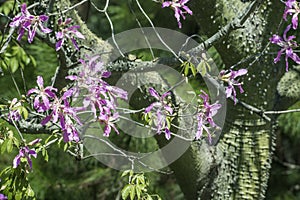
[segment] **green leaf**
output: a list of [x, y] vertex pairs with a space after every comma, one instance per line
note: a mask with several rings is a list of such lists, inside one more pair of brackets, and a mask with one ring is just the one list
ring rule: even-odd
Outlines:
[[45, 153], [44, 159], [47, 163], [49, 159], [48, 152], [48, 151], [45, 152]]
[[30, 62], [32, 60], [30, 58], [26, 56], [24, 61], [27, 66]]
[[207, 72], [205, 64], [205, 61], [204, 60], [200, 60], [202, 61], [198, 64], [197, 69], [197, 70], [202, 76], [206, 76], [205, 75]]
[[20, 111], [20, 112], [22, 116], [25, 120], [28, 118], [28, 111], [25, 107], [21, 106]]
[[13, 140], [13, 144], [18, 147], [16, 148], [19, 148], [20, 143], [18, 139], [14, 137], [11, 139]]
[[7, 151], [8, 153], [12, 152], [13, 148], [13, 140], [12, 139], [8, 139], [7, 142]]
[[4, 15], [8, 15], [10, 11], [10, 8], [8, 7], [4, 7], [3, 10]]
[[7, 146], [8, 140], [7, 138], [6, 141], [5, 139], [1, 146], [1, 154], [2, 154], [7, 150]]
[[169, 117], [166, 118], [167, 126], [169, 129], [171, 126], [171, 118]]
[[9, 59], [11, 58], [5, 57], [3, 62], [1, 63], [3, 63], [2, 67], [4, 70], [8, 70], [10, 60], [9, 62]]
[[46, 154], [46, 149], [44, 148], [42, 148], [42, 156], [45, 156]]
[[136, 188], [136, 186], [132, 185], [132, 189], [130, 191], [130, 199], [133, 200], [134, 200]]
[[147, 199], [145, 200], [152, 200], [154, 199], [150, 196], [152, 195], [147, 194]]
[[22, 192], [17, 192], [16, 196], [15, 194], [15, 199], [18, 200], [22, 200], [22, 195], [23, 197]]
[[121, 192], [122, 198], [124, 200], [126, 200], [128, 196], [129, 195], [131, 190], [132, 190], [132, 185], [129, 184], [127, 185], [123, 188]]
[[68, 143], [65, 143], [64, 147], [64, 151], [66, 151], [68, 148]]
[[190, 65], [186, 64], [184, 66], [184, 75], [187, 76], [189, 71], [189, 66]]
[[126, 170], [122, 173], [121, 177], [123, 177], [129, 174], [131, 170]]
[[139, 200], [142, 192], [143, 188], [144, 187], [142, 187], [138, 185], [134, 188], [136, 189], [136, 193]]
[[210, 70], [211, 72], [211, 68], [208, 62], [206, 62], [206, 66], [209, 72]]
[[195, 77], [197, 72], [195, 67], [191, 62], [190, 64], [190, 68], [194, 77]]
[[1, 104], [0, 107], [1, 110], [6, 109], [9, 107], [6, 105]]
[[10, 65], [9, 63], [11, 71], [13, 73], [14, 73], [18, 70], [19, 66], [17, 59], [14, 57], [10, 59]]
[[30, 55], [29, 56], [31, 61], [34, 67], [36, 67], [37, 63], [36, 65], [36, 61], [34, 57]]
[[35, 194], [31, 187], [29, 185], [26, 192], [27, 196], [32, 197], [36, 196], [35, 195]]
[[141, 185], [145, 186], [145, 180], [144, 175], [141, 175], [137, 177], [137, 184], [143, 184]]

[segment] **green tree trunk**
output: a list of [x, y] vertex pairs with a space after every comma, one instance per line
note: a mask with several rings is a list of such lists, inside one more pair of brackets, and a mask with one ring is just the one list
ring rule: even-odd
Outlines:
[[[218, 144], [214, 147], [210, 147], [211, 154], [204, 151], [202, 147], [190, 149], [184, 157], [176, 162], [173, 167], [182, 189], [188, 199], [263, 199], [267, 188], [268, 179], [275, 142], [272, 123], [265, 120], [259, 116], [250, 112], [239, 105], [234, 106], [232, 102], [228, 102], [226, 122], [226, 126], [223, 130], [223, 135]], [[227, 69], [241, 60], [245, 62], [236, 68], [248, 68], [249, 74], [244, 80], [244, 88], [247, 95], [238, 95], [241, 100], [258, 108], [264, 110], [271, 110], [277, 107], [284, 107], [276, 105], [279, 101], [276, 90], [277, 84], [283, 73], [284, 67], [284, 63], [274, 66], [273, 61], [274, 55], [259, 55], [265, 48], [271, 36], [271, 31], [275, 33], [282, 16], [284, 5], [279, 1], [275, 0], [271, 1], [264, 1], [248, 19], [245, 23], [245, 27], [237, 30], [233, 31], [215, 46], [223, 61]], [[244, 3], [235, 0], [213, 1], [191, 0], [192, 9], [195, 14], [195, 18], [199, 24], [202, 34], [210, 36], [216, 32], [227, 23], [231, 21], [240, 12], [242, 12], [249, 3]], [[185, 168], [185, 171], [180, 170], [188, 158], [194, 159], [192, 155], [198, 155], [198, 162], [189, 160], [190, 168]], [[191, 183], [187, 184], [184, 177], [186, 173], [193, 172]], [[250, 55], [257, 56], [256, 62], [251, 62], [255, 59], [247, 59]]]

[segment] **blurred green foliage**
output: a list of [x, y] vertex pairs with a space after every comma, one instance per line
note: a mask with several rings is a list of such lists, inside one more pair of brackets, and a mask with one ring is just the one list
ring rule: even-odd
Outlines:
[[[285, 200], [295, 200], [300, 199], [300, 153], [299, 155], [300, 147], [300, 112], [295, 112], [291, 113], [283, 114], [279, 116], [278, 121], [279, 126], [277, 132], [277, 142], [276, 151], [274, 157], [274, 161], [272, 166], [268, 194], [268, 199]], [[289, 108], [292, 109], [299, 109], [300, 105], [300, 101]]]

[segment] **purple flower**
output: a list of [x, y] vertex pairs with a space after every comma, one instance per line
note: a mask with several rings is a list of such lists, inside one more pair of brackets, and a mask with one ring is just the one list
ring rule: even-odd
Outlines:
[[36, 139], [28, 143], [29, 146], [32, 146], [37, 144], [41, 142], [43, 140], [39, 138]]
[[67, 114], [65, 117], [61, 116], [60, 120], [62, 129], [63, 131], [63, 136], [64, 142], [75, 141], [75, 142], [79, 142], [80, 139], [79, 136], [78, 130], [77, 130], [73, 121]]
[[165, 137], [169, 140], [171, 136], [170, 133], [168, 120], [167, 116], [173, 114], [173, 109], [168, 105], [166, 100], [165, 99], [169, 94], [170, 96], [170, 92], [166, 92], [160, 96], [157, 91], [153, 88], [149, 88], [149, 91], [150, 95], [154, 97], [157, 101], [149, 105], [145, 110], [145, 112], [146, 114], [153, 110], [155, 111], [156, 109], [156, 114], [154, 120], [154, 122], [157, 127], [157, 133], [160, 134], [164, 129], [165, 133]]
[[51, 30], [42, 24], [48, 20], [48, 16], [44, 15], [37, 16], [31, 15], [27, 9], [26, 5], [24, 2], [21, 6], [21, 15], [14, 17], [12, 22], [10, 24], [11, 27], [14, 27], [19, 28], [17, 40], [19, 40], [20, 41], [26, 30], [27, 32], [28, 30], [28, 42], [31, 44], [38, 28], [43, 32], [47, 34], [51, 32]]
[[298, 2], [295, 0], [287, 0], [285, 3], [286, 7], [284, 12], [283, 17], [285, 20], [286, 22], [287, 20], [287, 15], [290, 14], [288, 15], [293, 15], [292, 17], [292, 21], [293, 29], [297, 29], [298, 25], [298, 14], [300, 13], [300, 9], [299, 2]]
[[56, 97], [53, 103], [52, 102], [51, 110], [52, 110], [51, 114], [46, 117], [41, 123], [43, 126], [51, 120], [52, 123], [56, 123], [58, 121], [60, 122], [60, 126], [62, 130], [64, 142], [74, 141], [77, 142], [80, 140], [76, 125], [82, 125], [78, 116], [77, 117], [77, 112], [83, 109], [81, 108], [75, 108], [71, 107], [68, 98], [71, 98], [73, 94], [73, 90], [71, 89], [66, 91], [60, 99]]
[[33, 149], [29, 149], [29, 147], [25, 146], [26, 147], [21, 147], [20, 151], [19, 149], [19, 154], [14, 158], [13, 163], [13, 168], [17, 168], [17, 167], [20, 163], [21, 162], [21, 158], [26, 158], [28, 163], [31, 169], [32, 167], [32, 163], [31, 156], [35, 157], [36, 158], [37, 156], [36, 151]]
[[[88, 110], [90, 109], [94, 116], [94, 119], [105, 125], [104, 128], [104, 136], [109, 136], [112, 129], [118, 134], [119, 133], [114, 123], [120, 117], [116, 111], [117, 105], [117, 99], [127, 99], [127, 92], [117, 87], [109, 85], [104, 79], [109, 77], [111, 74], [105, 67], [101, 61], [99, 61], [100, 56], [88, 56], [86, 61], [82, 59], [80, 60], [81, 64], [80, 69], [78, 74], [74, 75], [67, 76], [66, 78], [75, 82], [72, 88], [73, 92], [73, 97], [78, 96], [81, 92], [85, 93], [81, 95], [84, 96], [81, 109], [84, 110]], [[76, 139], [78, 134], [72, 126], [67, 129], [64, 129], [68, 131], [67, 136], [71, 135], [73, 137], [71, 133], [72, 132]], [[74, 118], [74, 115], [71, 116]]]
[[117, 106], [117, 99], [127, 99], [127, 92], [118, 87], [112, 86], [107, 83], [103, 79], [109, 77], [111, 73], [106, 70], [102, 62], [98, 61], [99, 56], [92, 56], [94, 57], [89, 57], [89, 61], [80, 60], [81, 64], [82, 62], [81, 71], [76, 75], [72, 75], [65, 78], [76, 81], [74, 88], [76, 95], [83, 89], [88, 92], [83, 100], [83, 106], [86, 110], [89, 106], [94, 115], [94, 119], [98, 118], [100, 112], [102, 116], [104, 112], [110, 115], [115, 111]]
[[[81, 26], [69, 26], [72, 20], [71, 18], [68, 18], [63, 22], [61, 18], [58, 21], [58, 26], [59, 24], [60, 31], [56, 33], [56, 39], [58, 40], [56, 44], [56, 51], [58, 51], [63, 45], [65, 40], [67, 39], [71, 40], [74, 46], [77, 50], [79, 50], [78, 46], [76, 42], [75, 38], [85, 39], [85, 38], [77, 29], [81, 28], [79, 27]], [[67, 27], [68, 26], [70, 27]]]
[[175, 13], [175, 17], [177, 20], [179, 28], [183, 27], [182, 26], [180, 21], [180, 17], [183, 17], [181, 18], [185, 19], [185, 15], [183, 15], [187, 13], [191, 15], [194, 13], [185, 5], [189, 0], [176, 0], [174, 1], [167, 1], [163, 2], [162, 7], [170, 7], [174, 9]]
[[0, 193], [0, 200], [8, 200], [7, 196], [5, 196], [5, 195]]
[[[31, 157], [32, 155], [35, 159], [37, 156], [37, 154], [35, 150], [33, 149], [29, 149], [28, 145], [20, 148], [19, 153], [14, 159], [13, 162], [13, 168], [17, 168], [20, 163], [22, 160], [22, 158], [26, 158], [27, 162], [29, 165], [30, 169], [32, 169], [32, 162]], [[42, 139], [37, 139], [27, 144], [30, 146], [34, 145], [40, 142], [41, 140]]]
[[221, 104], [218, 104], [216, 101], [214, 104], [210, 104], [209, 101], [209, 97], [205, 92], [201, 90], [202, 94], [198, 95], [202, 98], [203, 102], [203, 105], [199, 112], [197, 114], [197, 126], [196, 139], [200, 139], [203, 133], [203, 130], [205, 130], [208, 135], [209, 142], [211, 143], [212, 141], [212, 134], [210, 130], [210, 129], [214, 128], [218, 128], [213, 119], [213, 115], [214, 117], [217, 113], [217, 111], [221, 108]]
[[18, 102], [17, 98], [14, 98], [11, 102], [10, 106], [9, 107], [8, 119], [11, 121], [19, 121], [21, 118], [20, 110], [18, 109], [17, 108], [22, 105], [20, 104], [22, 103]]
[[226, 82], [228, 85], [226, 88], [226, 97], [228, 98], [232, 96], [233, 96], [234, 102], [236, 105], [236, 91], [234, 87], [235, 86], [239, 87], [240, 93], [243, 93], [244, 91], [242, 87], [242, 83], [240, 83], [236, 80], [235, 79], [240, 76], [247, 74], [248, 70], [246, 69], [241, 69], [237, 71], [229, 70], [231, 71], [227, 73], [227, 71], [223, 70], [220, 72], [219, 77], [222, 81]]
[[98, 119], [101, 124], [105, 124], [104, 130], [104, 134], [103, 135], [107, 137], [109, 136], [112, 129], [113, 128], [116, 133], [119, 134], [119, 132], [114, 123], [115, 123], [115, 122], [119, 117], [118, 113], [114, 113], [112, 116], [105, 114], [99, 116]]
[[169, 106], [166, 104], [165, 99], [167, 96], [171, 94], [170, 92], [166, 92], [162, 95], [160, 96], [157, 91], [153, 88], [149, 88], [149, 92], [151, 96], [153, 96], [156, 100], [157, 98], [158, 102], [155, 102], [151, 104], [145, 109], [145, 113], [147, 113], [155, 107], [157, 107], [165, 109], [168, 113], [172, 114], [173, 113], [173, 109]]
[[27, 94], [28, 95], [35, 93], [36, 95], [34, 99], [34, 108], [39, 112], [44, 112], [50, 109], [50, 102], [49, 98], [52, 99], [56, 98], [56, 96], [55, 92], [57, 92], [57, 89], [51, 86], [46, 86], [48, 87], [44, 88], [44, 82], [42, 77], [38, 75], [37, 79], [38, 89], [34, 88], [29, 90]]
[[300, 60], [299, 56], [295, 53], [294, 54], [293, 49], [298, 47], [298, 44], [294, 41], [292, 40], [296, 38], [294, 35], [290, 36], [287, 37], [287, 32], [290, 30], [291, 26], [290, 24], [285, 30], [283, 36], [283, 38], [275, 34], [270, 38], [270, 41], [275, 44], [276, 44], [283, 48], [278, 52], [277, 56], [274, 60], [274, 63], [277, 63], [280, 59], [281, 56], [284, 51], [286, 55], [285, 57], [286, 65], [286, 71], [288, 71], [288, 58], [290, 58], [296, 62], [298, 64], [300, 64]]

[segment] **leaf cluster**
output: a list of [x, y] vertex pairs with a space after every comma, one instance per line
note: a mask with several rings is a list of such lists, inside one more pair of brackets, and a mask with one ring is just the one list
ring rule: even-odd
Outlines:
[[128, 199], [133, 200], [135, 199], [140, 200], [155, 200], [153, 199], [161, 200], [161, 199], [158, 194], [151, 195], [148, 193], [147, 192], [147, 188], [149, 185], [149, 181], [148, 181], [143, 173], [133, 174], [135, 173], [131, 170], [127, 170], [123, 172], [122, 177], [128, 176], [129, 180], [127, 185], [125, 185], [121, 191], [122, 199], [124, 200]]

